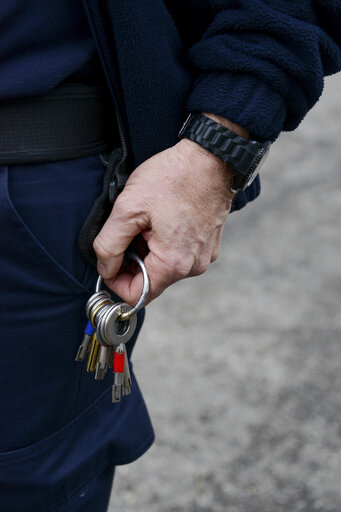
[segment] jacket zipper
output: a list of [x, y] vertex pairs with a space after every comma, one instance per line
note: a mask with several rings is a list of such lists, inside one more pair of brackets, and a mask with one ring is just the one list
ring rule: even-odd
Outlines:
[[116, 181], [118, 192], [122, 190], [129, 176], [126, 166], [128, 156], [129, 146], [127, 132], [125, 125], [123, 121], [122, 110], [118, 100], [119, 95], [118, 90], [117, 79], [114, 84], [110, 77], [107, 64], [103, 54], [101, 46], [98, 39], [96, 30], [87, 0], [83, 0], [83, 3], [91, 30], [106, 79], [109, 90], [114, 104], [116, 117], [120, 138], [122, 150], [122, 158], [115, 168], [114, 174]]

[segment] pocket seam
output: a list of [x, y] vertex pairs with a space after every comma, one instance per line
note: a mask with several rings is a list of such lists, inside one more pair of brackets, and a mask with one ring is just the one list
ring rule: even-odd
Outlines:
[[111, 387], [109, 387], [89, 406], [76, 417], [54, 432], [32, 444], [15, 450], [0, 452], [0, 465], [4, 462], [23, 458], [32, 454], [35, 455], [34, 452], [41, 447], [42, 451], [43, 451], [49, 448], [49, 446], [58, 440], [64, 438], [68, 433], [71, 430], [81, 422], [88, 416], [107, 398], [111, 391]]
[[[5, 168], [5, 192], [8, 205], [18, 221], [35, 245], [48, 259], [58, 270], [67, 282], [67, 286], [73, 291], [77, 290], [78, 294], [90, 293], [91, 290], [86, 287], [64, 268], [53, 256], [50, 252], [46, 250], [44, 246], [42, 245], [21, 216], [17, 210], [12, 200], [9, 192], [8, 183], [8, 174], [9, 170], [7, 166]], [[88, 270], [87, 270], [85, 278], [88, 274]]]

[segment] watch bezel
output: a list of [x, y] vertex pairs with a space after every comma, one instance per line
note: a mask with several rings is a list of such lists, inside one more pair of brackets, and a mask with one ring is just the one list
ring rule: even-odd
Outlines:
[[178, 138], [181, 139], [183, 135], [183, 133], [187, 126], [190, 120], [191, 120], [192, 114], [190, 113], [187, 117], [182, 126], [178, 134]]
[[265, 142], [262, 146], [258, 151], [249, 169], [243, 190], [247, 187], [250, 186], [253, 181], [258, 173], [259, 168], [260, 164], [264, 162], [269, 152], [271, 144], [271, 142]]

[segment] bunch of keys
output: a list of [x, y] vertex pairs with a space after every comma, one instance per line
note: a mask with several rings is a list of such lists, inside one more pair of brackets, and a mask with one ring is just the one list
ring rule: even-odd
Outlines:
[[125, 344], [130, 340], [135, 331], [137, 323], [137, 313], [145, 304], [149, 290], [149, 280], [144, 263], [137, 254], [129, 253], [128, 257], [137, 262], [141, 269], [143, 277], [143, 289], [139, 300], [133, 308], [125, 303], [115, 303], [108, 292], [102, 289], [102, 277], [98, 276], [95, 292], [87, 302], [85, 308], [88, 321], [81, 344], [78, 350], [75, 361], [83, 361], [87, 355], [87, 372], [95, 372], [95, 380], [103, 380], [109, 368], [113, 367], [114, 379], [112, 398], [112, 402], [119, 402], [122, 396], [128, 396], [131, 391], [131, 382], [128, 358]]

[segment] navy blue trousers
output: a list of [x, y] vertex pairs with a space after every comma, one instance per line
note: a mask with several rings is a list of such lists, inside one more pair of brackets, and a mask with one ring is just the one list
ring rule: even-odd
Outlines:
[[[101, 188], [104, 169], [98, 155], [89, 157], [53, 163], [0, 166], [0, 305], [1, 339], [0, 376], [0, 509], [9, 512], [106, 511], [115, 466], [133, 461], [146, 451], [153, 441], [154, 434], [140, 390], [132, 371], [133, 393], [117, 404], [111, 404], [112, 375], [108, 374], [104, 381], [97, 381], [85, 371], [85, 364], [74, 361], [86, 322], [84, 306], [95, 285], [97, 272], [84, 262], [77, 248], [77, 239], [80, 228]], [[137, 333], [126, 346], [130, 355], [143, 320], [144, 312], [140, 312]]]

